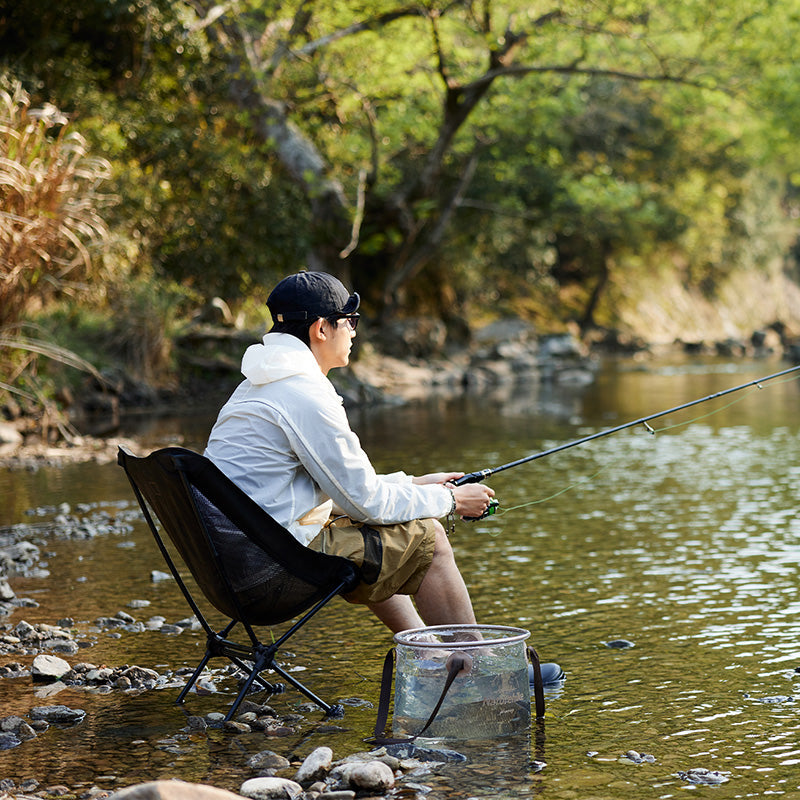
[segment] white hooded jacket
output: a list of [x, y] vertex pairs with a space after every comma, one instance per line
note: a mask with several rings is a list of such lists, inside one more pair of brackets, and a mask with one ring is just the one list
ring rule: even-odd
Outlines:
[[296, 337], [283, 333], [267, 333], [260, 344], [249, 346], [243, 357], [241, 370], [245, 378], [220, 411], [204, 453], [229, 477], [303, 544], [307, 544], [317, 535], [334, 508], [356, 520], [378, 525], [398, 523], [421, 518], [441, 518], [451, 510], [452, 496], [441, 484], [417, 485], [404, 472], [378, 476], [348, 423], [342, 400], [320, 368], [310, 349]]

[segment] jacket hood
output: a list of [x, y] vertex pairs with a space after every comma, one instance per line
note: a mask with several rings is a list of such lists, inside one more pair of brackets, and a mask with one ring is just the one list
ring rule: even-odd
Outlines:
[[263, 385], [297, 375], [323, 376], [320, 368], [310, 349], [296, 337], [285, 333], [267, 333], [263, 338], [262, 343], [249, 346], [242, 357], [241, 373], [254, 385]]

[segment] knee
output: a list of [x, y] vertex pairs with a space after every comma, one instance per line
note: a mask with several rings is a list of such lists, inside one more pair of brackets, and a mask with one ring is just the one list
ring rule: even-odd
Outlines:
[[434, 560], [454, 560], [454, 555], [450, 541], [444, 528], [438, 520], [435, 523], [435, 535]]

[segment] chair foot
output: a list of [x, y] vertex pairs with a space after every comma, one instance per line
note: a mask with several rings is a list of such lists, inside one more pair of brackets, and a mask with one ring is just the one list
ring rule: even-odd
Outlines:
[[334, 704], [329, 706], [326, 712], [325, 716], [329, 718], [335, 718], [339, 719], [344, 717], [344, 706], [341, 704]]

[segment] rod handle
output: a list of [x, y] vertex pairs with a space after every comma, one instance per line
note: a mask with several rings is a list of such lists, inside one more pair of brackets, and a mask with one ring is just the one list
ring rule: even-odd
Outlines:
[[487, 469], [480, 471], [467, 474], [450, 482], [455, 486], [461, 486], [466, 484], [482, 482], [485, 478], [492, 474], [492, 469]]

